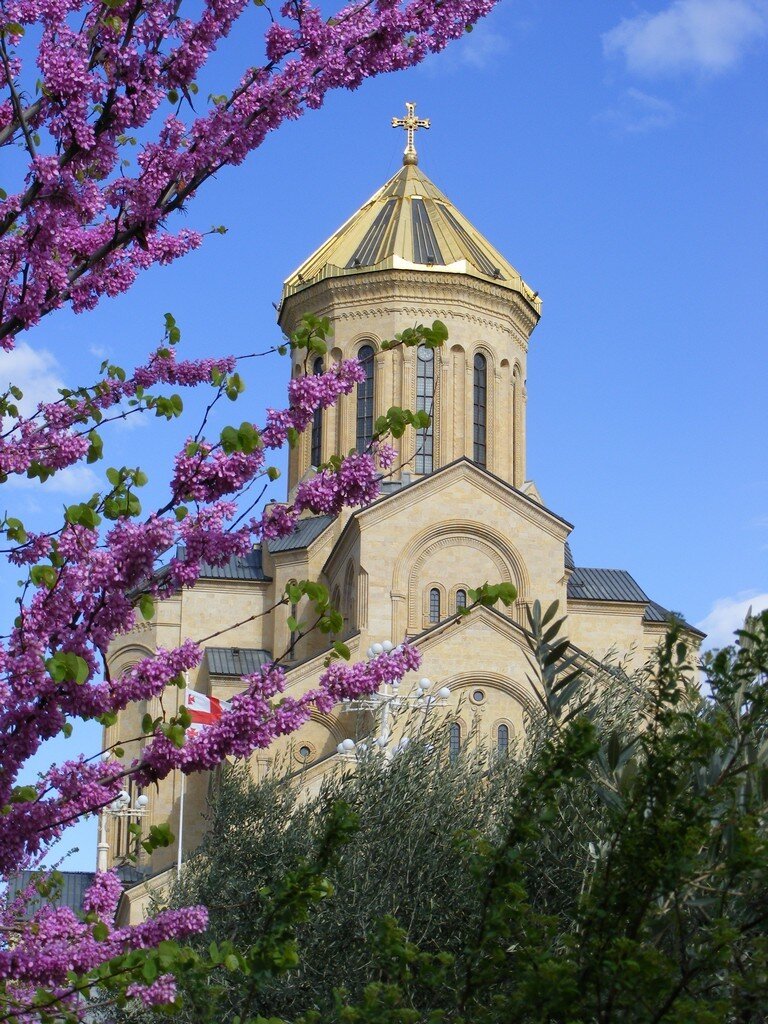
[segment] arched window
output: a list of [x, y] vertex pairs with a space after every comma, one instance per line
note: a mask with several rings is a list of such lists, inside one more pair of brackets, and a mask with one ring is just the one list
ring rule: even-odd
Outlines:
[[[317, 467], [321, 464], [322, 456], [322, 409], [318, 406], [313, 413], [311, 435], [311, 465]], [[313, 367], [313, 374], [318, 375], [322, 374], [324, 369], [322, 357], [317, 357], [314, 362]]]
[[[422, 344], [417, 351], [417, 377], [416, 410], [428, 412], [432, 421], [434, 398], [434, 379], [435, 369], [434, 350]], [[416, 473], [423, 474], [431, 473], [433, 469], [433, 428], [431, 420], [429, 425], [418, 430], [414, 468]]]
[[365, 451], [373, 438], [374, 374], [374, 348], [370, 345], [363, 345], [358, 352], [357, 357], [363, 368], [366, 378], [358, 384], [357, 394], [356, 448], [359, 453]]
[[487, 415], [487, 365], [486, 358], [479, 353], [474, 356], [473, 420], [473, 459], [478, 465], [486, 466], [486, 437]]
[[351, 561], [347, 567], [345, 575], [342, 602], [342, 611], [344, 620], [345, 634], [347, 636], [354, 631], [356, 625], [355, 576], [355, 570]]
[[440, 621], [440, 608], [441, 600], [439, 588], [431, 588], [429, 596], [429, 619], [430, 623], [436, 623]]
[[453, 722], [449, 728], [449, 760], [453, 764], [459, 757], [461, 745], [461, 727], [459, 723]]
[[496, 747], [498, 755], [503, 756], [507, 754], [509, 747], [509, 727], [505, 724], [499, 724], [497, 732], [497, 742]]
[[467, 595], [466, 590], [460, 589], [456, 593], [456, 608], [458, 612], [458, 610], [466, 608], [467, 604]]

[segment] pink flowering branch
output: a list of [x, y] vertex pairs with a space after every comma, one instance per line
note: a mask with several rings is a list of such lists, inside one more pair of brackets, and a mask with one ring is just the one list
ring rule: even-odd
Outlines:
[[[30, 571], [14, 626], [0, 645], [0, 745], [3, 768], [0, 777], [0, 874], [8, 878], [21, 866], [38, 860], [71, 822], [112, 804], [129, 775], [143, 783], [159, 781], [176, 769], [187, 773], [209, 770], [228, 756], [244, 757], [301, 727], [314, 708], [327, 711], [339, 701], [372, 692], [418, 665], [419, 654], [409, 645], [361, 665], [329, 664], [314, 690], [298, 698], [284, 697], [285, 669], [277, 661], [262, 672], [243, 680], [244, 689], [217, 727], [202, 736], [185, 738], [183, 712], [170, 720], [164, 715], [145, 732], [140, 756], [129, 762], [79, 757], [51, 767], [34, 786], [18, 786], [19, 773], [45, 740], [68, 729], [70, 718], [109, 720], [133, 702], [159, 698], [201, 662], [203, 645], [190, 639], [174, 649], [157, 651], [115, 679], [110, 675], [105, 657], [111, 641], [154, 613], [154, 604], [197, 582], [202, 563], [220, 564], [248, 553], [254, 544], [289, 534], [304, 511], [337, 513], [345, 506], [358, 506], [378, 497], [382, 471], [391, 465], [395, 451], [384, 441], [389, 430], [400, 430], [418, 414], [390, 409], [367, 451], [332, 460], [298, 488], [292, 504], [271, 506], [257, 516], [240, 506], [254, 480], [270, 477], [266, 454], [294, 443], [311, 424], [316, 410], [332, 406], [361, 382], [365, 372], [355, 360], [332, 365], [324, 373], [292, 379], [285, 409], [268, 409], [264, 423], [225, 427], [217, 439], [204, 436], [209, 413], [221, 396], [236, 397], [242, 388], [234, 358], [182, 362], [175, 357], [178, 328], [169, 317], [165, 344], [131, 375], [114, 366], [93, 386], [63, 393], [59, 401], [41, 405], [31, 417], [22, 416], [11, 400], [21, 397], [12, 386], [3, 399], [0, 444], [5, 474], [22, 473], [44, 477], [60, 468], [102, 458], [103, 441], [93, 428], [128, 401], [140, 410], [176, 416], [182, 400], [146, 391], [158, 385], [193, 387], [208, 383], [215, 391], [196, 434], [175, 457], [168, 501], [143, 519], [136, 492], [147, 480], [140, 470], [107, 470], [112, 489], [67, 509], [62, 526], [42, 534], [27, 534], [20, 521], [7, 517], [1, 525], [11, 546], [7, 558]], [[7, 970], [6, 992], [21, 1004], [32, 999], [35, 986], [47, 984], [61, 1002], [76, 1000], [81, 989], [49, 963], [38, 963], [43, 948], [33, 940], [42, 919], [29, 936], [18, 916], [5, 925], [0, 913], [0, 927], [21, 929], [15, 946], [32, 959], [0, 958], [0, 985]], [[61, 957], [89, 972], [96, 950], [68, 913], [46, 915], [44, 934], [61, 927]], [[151, 984], [135, 981], [136, 965], [114, 972], [137, 998], [153, 1002], [173, 998], [173, 987], [164, 976]], [[330, 325], [311, 319], [291, 341], [291, 348], [322, 347]], [[99, 927], [99, 955], [118, 962], [138, 939], [132, 931], [108, 944]], [[337, 614], [310, 584], [318, 612], [313, 628], [335, 633]], [[416, 329], [392, 344], [440, 343], [436, 326]], [[165, 553], [176, 548], [178, 553], [164, 564]]]
[[[329, 19], [307, 1], [286, 2], [265, 32], [265, 64], [247, 69], [231, 93], [210, 98], [207, 111], [184, 122], [181, 109], [198, 93], [194, 79], [246, 9], [246, 0], [208, 0], [196, 17], [182, 18], [177, 0], [149, 0], [106, 7], [101, 3], [67, 0], [48, 5], [32, 0], [6, 0], [3, 6], [5, 53], [0, 78], [10, 97], [0, 108], [0, 144], [23, 138], [30, 159], [23, 187], [0, 202], [0, 341], [7, 346], [15, 335], [67, 301], [77, 311], [93, 308], [102, 296], [127, 291], [140, 271], [155, 263], [168, 263], [202, 244], [202, 233], [185, 229], [170, 234], [170, 217], [187, 206], [202, 184], [226, 166], [237, 166], [281, 124], [321, 105], [330, 89], [354, 89], [370, 76], [413, 66], [460, 35], [491, 9], [496, 0], [371, 0], [347, 5]], [[23, 28], [34, 25], [43, 28], [37, 59], [41, 75], [41, 95], [22, 109], [20, 84], [26, 59]], [[72, 14], [84, 18], [81, 32], [72, 28]], [[126, 168], [125, 151], [130, 148], [136, 155]], [[170, 101], [174, 112], [163, 116], [161, 107]]]

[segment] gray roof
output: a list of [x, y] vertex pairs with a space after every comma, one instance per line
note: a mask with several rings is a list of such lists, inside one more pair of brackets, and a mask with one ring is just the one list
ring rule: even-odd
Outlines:
[[686, 621], [682, 616], [667, 609], [656, 602], [650, 601], [646, 608], [643, 616], [643, 620], [648, 622], [663, 623], [668, 623], [674, 619], [678, 619], [686, 629], [702, 637], [706, 637], [706, 634]]
[[264, 649], [258, 649], [238, 647], [207, 647], [205, 650], [209, 674], [219, 676], [240, 676], [254, 673], [262, 666], [272, 660], [271, 652]]
[[568, 581], [567, 593], [569, 599], [629, 602], [648, 604], [650, 599], [626, 570], [575, 567]]
[[[47, 904], [59, 907], [66, 906], [79, 913], [83, 908], [83, 899], [85, 892], [91, 884], [94, 878], [94, 873], [85, 871], [59, 871], [58, 873], [62, 880], [61, 892], [51, 897], [43, 897], [35, 894], [27, 905], [26, 916], [30, 916], [32, 912]], [[31, 882], [41, 872], [24, 870], [8, 878], [8, 894], [13, 897], [28, 886]]]
[[683, 619], [650, 599], [626, 570], [575, 567], [569, 579], [567, 592], [569, 599], [576, 600], [617, 601], [645, 604], [643, 622], [668, 623], [673, 617], [679, 618], [686, 629], [702, 637], [706, 635]]
[[254, 547], [247, 556], [232, 556], [227, 563], [221, 566], [214, 566], [206, 562], [201, 563], [200, 578], [232, 580], [267, 581], [271, 579], [264, 574], [262, 563], [262, 552], [260, 547]]
[[294, 531], [286, 537], [268, 541], [268, 548], [271, 553], [302, 549], [307, 547], [334, 521], [335, 517], [330, 515], [322, 515], [320, 516], [310, 517], [299, 520]]

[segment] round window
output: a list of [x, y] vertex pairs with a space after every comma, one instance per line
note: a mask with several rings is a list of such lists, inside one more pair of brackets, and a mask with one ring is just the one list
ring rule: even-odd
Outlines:
[[302, 745], [299, 749], [299, 754], [302, 760], [306, 760], [310, 757], [311, 753], [311, 749], [306, 745]]
[[485, 697], [484, 691], [477, 689], [472, 693], [472, 698], [475, 703], [481, 703], [484, 701]]

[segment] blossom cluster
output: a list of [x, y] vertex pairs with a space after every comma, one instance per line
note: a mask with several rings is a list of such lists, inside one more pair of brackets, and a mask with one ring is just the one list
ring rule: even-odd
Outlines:
[[[0, 741], [4, 770], [0, 777], [0, 872], [5, 878], [43, 853], [71, 821], [105, 807], [118, 798], [127, 772], [142, 784], [159, 781], [178, 768], [187, 773], [212, 769], [228, 756], [246, 757], [305, 724], [313, 708], [327, 710], [341, 700], [372, 692], [418, 665], [418, 654], [408, 645], [359, 665], [330, 664], [314, 690], [298, 698], [281, 697], [286, 673], [275, 664], [243, 680], [244, 691], [217, 725], [179, 746], [162, 727], [149, 737], [136, 761], [74, 759], [53, 766], [20, 798], [17, 785], [20, 771], [45, 741], [64, 730], [69, 718], [92, 719], [119, 712], [133, 702], [153, 700], [199, 664], [204, 650], [190, 638], [173, 649], [159, 649], [116, 678], [106, 672], [106, 653], [113, 638], [137, 625], [142, 596], [159, 602], [196, 583], [202, 564], [221, 564], [269, 538], [289, 535], [304, 511], [337, 513], [345, 506], [359, 506], [379, 496], [380, 469], [391, 465], [394, 450], [378, 440], [364, 453], [353, 453], [301, 483], [291, 505], [273, 504], [243, 524], [238, 516], [240, 494], [265, 471], [265, 447], [278, 448], [311, 423], [314, 409], [331, 405], [363, 379], [359, 363], [350, 360], [310, 378], [291, 381], [288, 407], [268, 410], [265, 425], [247, 430], [250, 453], [201, 438], [178, 453], [167, 507], [142, 519], [123, 514], [105, 531], [96, 520], [85, 523], [69, 520], [55, 533], [28, 535], [9, 550], [11, 560], [31, 566], [29, 588], [12, 631], [0, 645]], [[143, 931], [116, 932], [107, 943], [83, 932], [75, 915], [49, 909], [29, 932], [15, 911], [10, 912], [20, 939], [0, 964], [0, 983], [5, 979], [21, 1001], [42, 984], [57, 992], [65, 960], [83, 972], [146, 939]], [[154, 357], [126, 379], [108, 379], [77, 400], [42, 406], [28, 420], [17, 413], [7, 436], [22, 434], [30, 422], [38, 432], [79, 439], [93, 413], [89, 396], [97, 396], [102, 409], [118, 403], [144, 385], [160, 381], [194, 386], [235, 368], [231, 359], [184, 364], [168, 354]], [[147, 1004], [173, 1000], [175, 989], [163, 975], [149, 984], [135, 981], [130, 993]], [[109, 883], [100, 878], [88, 898], [100, 920], [109, 920]], [[194, 508], [177, 517], [183, 501], [194, 501]], [[176, 549], [176, 555], [162, 565], [164, 553]]]
[[[204, 0], [186, 13], [180, 0], [142, 0], [129, 4], [84, 0], [4, 0], [0, 29], [0, 143], [26, 152], [23, 174], [0, 193], [0, 346], [9, 349], [15, 336], [66, 303], [78, 313], [128, 289], [143, 269], [177, 259], [202, 243], [202, 233], [173, 224], [202, 185], [223, 168], [238, 165], [281, 124], [321, 105], [330, 89], [355, 87], [372, 75], [412, 66], [458, 37], [497, 0], [358, 0], [327, 17], [308, 0], [289, 0], [265, 22], [265, 63], [247, 69], [227, 93], [202, 102], [194, 80], [247, 8], [247, 0]], [[381, 471], [391, 467], [394, 451], [380, 441], [303, 481], [290, 504], [276, 504], [249, 518], [239, 512], [239, 498], [258, 478], [267, 479], [266, 452], [281, 448], [362, 379], [361, 367], [354, 360], [290, 381], [286, 407], [267, 410], [265, 421], [233, 430], [234, 438], [190, 438], [175, 460], [167, 503], [142, 519], [124, 478], [97, 501], [69, 508], [62, 526], [33, 535], [7, 516], [2, 523], [9, 562], [30, 570], [16, 620], [0, 643], [0, 875], [5, 879], [39, 860], [68, 824], [115, 801], [129, 773], [148, 783], [179, 769], [187, 773], [212, 768], [228, 755], [245, 756], [301, 726], [311, 712], [375, 690], [418, 664], [418, 654], [407, 645], [360, 665], [330, 664], [315, 690], [297, 699], [284, 697], [285, 673], [275, 664], [244, 680], [245, 689], [217, 726], [179, 746], [159, 727], [135, 763], [76, 758], [48, 769], [33, 786], [20, 786], [21, 773], [47, 740], [67, 730], [72, 719], [107, 719], [134, 701], [152, 701], [201, 661], [202, 649], [190, 640], [145, 659], [118, 677], [109, 676], [106, 657], [110, 643], [180, 588], [195, 584], [203, 563], [221, 564], [269, 538], [287, 536], [305, 511], [332, 513], [376, 499]], [[134, 928], [113, 927], [120, 887], [113, 875], [99, 875], [86, 898], [87, 919], [52, 905], [33, 910], [31, 890], [0, 902], [0, 929], [13, 938], [0, 949], [0, 981], [6, 1013], [26, 1022], [36, 1019], [31, 1004], [41, 989], [72, 1009], [71, 973], [84, 977], [111, 959], [201, 930], [207, 922], [203, 908], [165, 913]], [[171, 346], [162, 346], [129, 375], [110, 367], [95, 384], [62, 394], [29, 416], [20, 414], [8, 395], [0, 396], [0, 483], [12, 475], [47, 476], [100, 456], [99, 422], [151, 407], [146, 389], [218, 384], [237, 368], [234, 357], [182, 361]], [[175, 998], [173, 979], [162, 973], [152, 980], [131, 979], [126, 992], [150, 1006]]]
[[[327, 18], [310, 0], [288, 0], [265, 26], [265, 64], [248, 68], [227, 93], [212, 97], [201, 111], [195, 78], [247, 8], [247, 0], [207, 0], [184, 16], [178, 0], [141, 0], [136, 4], [103, 4], [94, 0], [7, 0], [3, 5], [3, 36], [0, 84], [6, 95], [0, 106], [0, 143], [26, 148], [27, 169], [19, 188], [0, 200], [0, 344], [11, 347], [13, 337], [65, 302], [78, 311], [94, 308], [102, 296], [123, 293], [148, 265], [169, 263], [202, 244], [202, 233], [185, 228], [171, 232], [172, 215], [184, 209], [201, 185], [224, 167], [238, 165], [280, 125], [322, 105], [330, 89], [355, 89], [368, 77], [414, 66], [430, 53], [440, 51], [492, 8], [497, 0], [354, 0]], [[25, 28], [36, 28], [38, 82], [35, 99], [27, 101], [24, 83], [32, 69]]]

